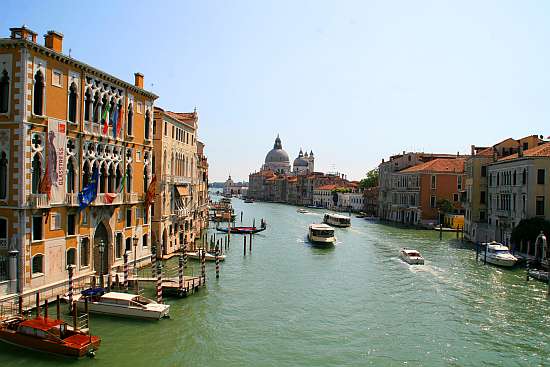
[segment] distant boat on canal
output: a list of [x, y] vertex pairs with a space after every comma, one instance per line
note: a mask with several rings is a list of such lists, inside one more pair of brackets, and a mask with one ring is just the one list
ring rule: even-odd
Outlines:
[[336, 239], [334, 235], [334, 229], [328, 225], [324, 224], [309, 224], [308, 239], [312, 244], [326, 246], [331, 246], [335, 244]]
[[[202, 254], [197, 251], [189, 251], [191, 252], [186, 252], [186, 254], [189, 258], [199, 260], [201, 259]], [[211, 253], [206, 252], [205, 255], [205, 261], [215, 261], [216, 259], [216, 255]], [[221, 261], [224, 261], [226, 257], [225, 255], [218, 255], [218, 259]]]
[[342, 227], [342, 228], [351, 226], [351, 222], [350, 217], [338, 214], [326, 213], [325, 213], [323, 221], [326, 224], [336, 227]]
[[402, 248], [400, 251], [399, 256], [403, 261], [411, 265], [424, 265], [425, 260], [424, 259], [420, 253], [416, 250], [412, 249]]
[[160, 304], [155, 301], [139, 295], [129, 293], [111, 292], [104, 293], [104, 288], [92, 288], [82, 291], [82, 294], [76, 296], [77, 306], [79, 310], [85, 310], [85, 298], [88, 297], [88, 309], [90, 313], [102, 314], [106, 315], [138, 318], [145, 319], [154, 319], [158, 320], [165, 317], [169, 317], [170, 306], [165, 304]]

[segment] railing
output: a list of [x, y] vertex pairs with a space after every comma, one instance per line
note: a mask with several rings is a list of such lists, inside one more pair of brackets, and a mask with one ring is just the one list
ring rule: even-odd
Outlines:
[[134, 203], [138, 202], [139, 198], [138, 197], [138, 193], [126, 193], [125, 196], [125, 200], [123, 200], [127, 203]]
[[69, 206], [77, 206], [79, 205], [78, 198], [78, 194], [74, 193], [66, 193], [65, 196], [65, 204]]
[[93, 205], [98, 205], [121, 204], [123, 201], [123, 194], [121, 193], [98, 193], [95, 200], [94, 199]]
[[30, 194], [28, 197], [28, 206], [32, 207], [33, 208], [44, 208], [49, 206], [49, 202], [47, 194]]
[[9, 258], [6, 256], [0, 256], [0, 281], [4, 281], [9, 279], [9, 269], [8, 264]]

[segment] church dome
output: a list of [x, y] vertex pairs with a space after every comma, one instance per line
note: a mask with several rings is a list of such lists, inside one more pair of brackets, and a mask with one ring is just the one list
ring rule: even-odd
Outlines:
[[277, 136], [273, 149], [269, 151], [265, 159], [265, 164], [272, 163], [288, 163], [290, 162], [288, 153], [283, 149], [282, 148], [281, 140], [280, 140], [279, 136]]
[[302, 150], [301, 148], [298, 157], [294, 160], [293, 165], [295, 167], [308, 167], [309, 163], [304, 157], [304, 155]]

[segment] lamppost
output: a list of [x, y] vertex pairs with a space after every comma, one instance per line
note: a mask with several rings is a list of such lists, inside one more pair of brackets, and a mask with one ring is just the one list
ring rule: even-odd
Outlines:
[[104, 263], [104, 259], [105, 243], [104, 239], [99, 240], [98, 249], [100, 256], [100, 287], [102, 287], [103, 289], [104, 283], [103, 277]]
[[134, 272], [136, 275], [137, 278], [137, 251], [138, 239], [137, 235], [134, 235], [133, 237], [134, 255]]

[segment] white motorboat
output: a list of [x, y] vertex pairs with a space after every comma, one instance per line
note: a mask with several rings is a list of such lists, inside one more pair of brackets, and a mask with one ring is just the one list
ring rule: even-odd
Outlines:
[[[185, 252], [187, 256], [192, 259], [196, 259], [200, 260], [202, 254], [197, 251], [193, 251], [189, 252]], [[216, 255], [208, 252], [206, 252], [205, 255], [205, 261], [215, 261], [216, 259]], [[219, 261], [224, 261], [226, 256], [227, 255], [218, 255]]]
[[336, 240], [334, 233], [334, 229], [326, 224], [312, 224], [309, 226], [308, 239], [311, 243], [321, 245], [333, 245]]
[[403, 261], [411, 265], [423, 265], [424, 263], [424, 259], [420, 253], [416, 250], [412, 249], [402, 248], [400, 251], [399, 256]]
[[323, 222], [329, 225], [336, 227], [349, 227], [351, 226], [351, 222], [350, 217], [338, 214], [326, 213], [325, 213], [324, 217]]
[[518, 260], [515, 256], [511, 254], [508, 247], [503, 245], [500, 243], [493, 241], [494, 242], [482, 244], [482, 246], [486, 246], [486, 262], [495, 265], [505, 267], [511, 267], [515, 265]]
[[131, 317], [146, 319], [160, 319], [164, 317], [169, 317], [170, 306], [165, 304], [160, 304], [155, 301], [137, 294], [114, 292], [110, 292], [104, 293], [104, 288], [94, 288], [83, 291], [81, 294], [75, 296], [74, 300], [77, 302], [77, 306], [79, 310], [85, 310], [85, 298], [88, 298], [88, 312], [93, 313], [116, 316]]
[[307, 210], [302, 208], [298, 208], [297, 211], [299, 213], [308, 213], [308, 212]]

